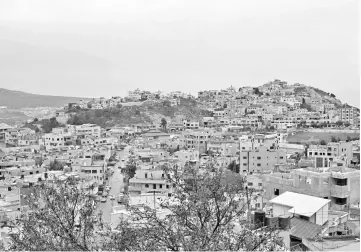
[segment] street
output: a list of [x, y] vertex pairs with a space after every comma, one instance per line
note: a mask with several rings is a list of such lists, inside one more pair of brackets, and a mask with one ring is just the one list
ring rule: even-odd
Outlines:
[[[99, 202], [99, 208], [103, 213], [103, 221], [106, 222], [110, 222], [111, 217], [112, 207], [118, 205], [117, 198], [119, 195], [120, 191], [124, 186], [123, 180], [123, 176], [118, 168], [121, 163], [123, 163], [121, 160], [124, 158], [126, 161], [129, 151], [128, 153], [128, 148], [127, 148], [122, 151], [117, 152], [117, 156], [118, 154], [120, 161], [111, 169], [114, 169], [114, 173], [109, 179], [109, 183], [106, 183], [111, 186], [106, 202]], [[115, 197], [115, 200], [110, 200], [109, 196], [112, 195]]]

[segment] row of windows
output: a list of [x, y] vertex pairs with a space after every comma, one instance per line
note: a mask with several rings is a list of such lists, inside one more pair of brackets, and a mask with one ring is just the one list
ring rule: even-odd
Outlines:
[[[284, 157], [282, 156], [280, 156], [279, 159], [284, 159]], [[243, 156], [243, 159], [247, 159], [247, 156]], [[261, 160], [261, 157], [257, 157], [257, 160]], [[267, 155], [267, 160], [269, 158]], [[255, 158], [254, 156], [253, 158]], [[277, 158], [276, 156], [275, 158]], [[316, 155], [317, 155], [317, 154], [316, 153]]]
[[[248, 186], [253, 186], [253, 182], [248, 182]], [[262, 183], [258, 183], [258, 186], [262, 186]]]
[[[159, 184], [159, 189], [162, 189], [163, 187], [163, 185], [161, 184]], [[145, 184], [145, 188], [149, 188], [149, 184]], [[153, 189], [156, 189], [156, 184], [153, 184]], [[166, 188], [169, 189], [169, 185], [166, 185]]]

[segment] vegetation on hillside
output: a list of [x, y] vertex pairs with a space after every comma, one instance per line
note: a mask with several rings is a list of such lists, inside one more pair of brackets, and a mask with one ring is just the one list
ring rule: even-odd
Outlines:
[[158, 115], [162, 117], [174, 117], [177, 115], [181, 115], [186, 118], [193, 119], [199, 119], [200, 116], [210, 116], [211, 112], [202, 110], [197, 106], [197, 102], [191, 99], [184, 99], [180, 98], [180, 105], [172, 107], [169, 101], [165, 101], [158, 103], [146, 102], [139, 106], [125, 106], [114, 108], [95, 110], [74, 108], [70, 111], [71, 116], [67, 123], [75, 125], [80, 125], [86, 123], [96, 124], [102, 127], [109, 127], [117, 125], [123, 126], [141, 123], [161, 123], [159, 122], [153, 122], [150, 115]]
[[64, 127], [64, 125], [58, 122], [55, 117], [51, 117], [53, 118], [38, 120], [36, 117], [32, 122], [28, 123], [28, 122], [23, 125], [23, 127], [31, 129], [35, 131], [35, 132], [39, 132], [40, 131], [38, 126], [38, 124], [44, 133], [48, 133], [52, 132], [52, 129], [55, 128], [60, 127]]

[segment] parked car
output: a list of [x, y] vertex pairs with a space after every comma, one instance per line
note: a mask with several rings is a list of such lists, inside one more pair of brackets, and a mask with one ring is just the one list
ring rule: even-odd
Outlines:
[[112, 195], [109, 196], [110, 200], [115, 200], [115, 197]]
[[101, 200], [101, 202], [106, 202], [107, 200], [107, 198], [106, 197], [102, 197]]

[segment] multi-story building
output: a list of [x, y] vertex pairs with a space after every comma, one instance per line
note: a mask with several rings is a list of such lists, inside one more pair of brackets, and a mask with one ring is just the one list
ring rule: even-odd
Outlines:
[[261, 146], [257, 149], [249, 150], [240, 150], [240, 171], [245, 172], [257, 172], [261, 173], [273, 171], [276, 164], [277, 165], [286, 164], [286, 152], [282, 150], [271, 150], [265, 146]]
[[339, 142], [333, 142], [329, 143], [326, 145], [310, 145], [310, 146], [307, 151], [307, 156], [315, 159], [315, 163], [316, 167], [329, 167], [331, 162], [337, 157], [345, 157], [345, 159], [348, 166], [351, 162], [353, 157], [353, 147], [351, 142], [348, 142], [343, 141]]
[[67, 125], [68, 131], [69, 133], [78, 135], [91, 136], [99, 138], [101, 133], [101, 127], [97, 125], [93, 124], [84, 124], [82, 125]]
[[184, 128], [189, 129], [199, 129], [199, 122], [192, 121], [188, 120], [184, 120], [183, 122]]
[[167, 179], [166, 175], [164, 174], [163, 170], [159, 169], [138, 169], [135, 174], [134, 177], [129, 180], [129, 191], [133, 191], [143, 193], [151, 192], [158, 193], [170, 193], [171, 191], [171, 186]]
[[354, 108], [343, 108], [339, 109], [340, 113], [340, 117], [341, 121], [350, 123], [351, 124], [355, 124], [356, 116], [357, 118], [356, 109]]
[[329, 199], [331, 200], [331, 206], [336, 210], [344, 209], [354, 204], [357, 205], [360, 200], [360, 171], [344, 167], [328, 167], [326, 168], [315, 168], [295, 169], [290, 171], [290, 173], [277, 173], [264, 175], [263, 182], [265, 190], [264, 197], [269, 200], [287, 191], [298, 193]]

